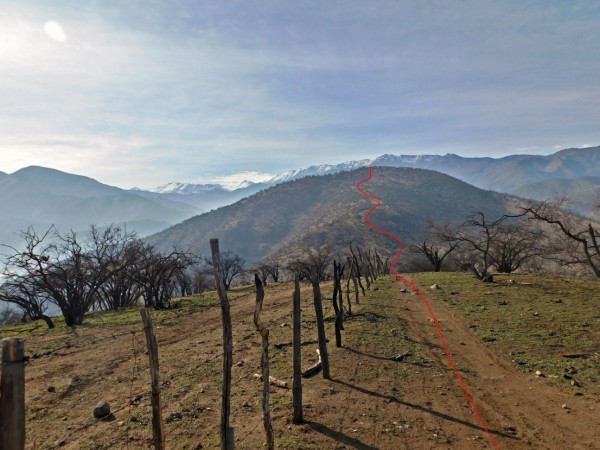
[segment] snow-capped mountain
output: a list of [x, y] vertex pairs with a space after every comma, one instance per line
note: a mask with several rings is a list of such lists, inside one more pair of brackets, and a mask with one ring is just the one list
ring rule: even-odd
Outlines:
[[281, 173], [266, 182], [266, 184], [273, 185], [309, 176], [316, 176], [336, 173], [344, 171], [348, 171], [371, 165], [372, 160], [366, 159], [362, 160], [345, 162], [335, 165], [323, 164], [325, 165], [314, 165], [304, 169], [292, 170]]
[[399, 155], [385, 154], [370, 161], [369, 165], [380, 166], [406, 166], [410, 167], [412, 165], [416, 166], [428, 163], [445, 157], [438, 155]]
[[164, 194], [168, 193], [189, 194], [195, 194], [226, 190], [219, 184], [198, 184], [186, 183], [174, 182], [170, 182], [150, 190], [152, 192]]

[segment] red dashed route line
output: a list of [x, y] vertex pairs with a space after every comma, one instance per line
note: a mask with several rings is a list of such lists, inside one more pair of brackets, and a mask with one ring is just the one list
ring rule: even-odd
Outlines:
[[367, 224], [376, 230], [398, 242], [399, 248], [397, 253], [391, 263], [391, 269], [397, 279], [411, 287], [415, 293], [419, 296], [426, 306], [435, 324], [446, 354], [448, 361], [452, 368], [478, 420], [496, 449], [500, 450], [500, 447], [488, 429], [477, 408], [453, 360], [438, 321], [428, 301], [425, 297], [417, 288], [413, 283], [399, 275], [395, 269], [395, 264], [402, 252], [403, 248], [402, 240], [398, 237], [372, 223], [369, 218], [372, 212], [381, 205], [381, 200], [377, 197], [366, 192], [360, 186], [371, 179], [373, 174], [373, 168], [369, 167], [369, 177], [359, 182], [356, 187], [362, 194], [369, 198], [376, 200], [377, 204], [371, 208], [365, 216], [365, 220]]

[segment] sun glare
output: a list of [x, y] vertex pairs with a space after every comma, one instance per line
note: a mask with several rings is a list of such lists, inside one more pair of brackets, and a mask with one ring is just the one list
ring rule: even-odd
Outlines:
[[48, 36], [52, 39], [59, 42], [64, 42], [66, 39], [66, 35], [62, 27], [58, 22], [54, 21], [49, 21], [44, 25], [44, 29]]

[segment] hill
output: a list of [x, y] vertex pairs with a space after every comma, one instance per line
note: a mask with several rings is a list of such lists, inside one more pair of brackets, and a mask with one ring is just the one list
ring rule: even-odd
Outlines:
[[162, 198], [147, 198], [125, 190], [103, 184], [90, 178], [41, 167], [31, 166], [13, 173], [0, 176], [0, 206], [2, 213], [0, 220], [0, 243], [17, 246], [20, 241], [15, 232], [31, 226], [42, 232], [53, 224], [60, 228], [79, 230], [85, 229], [91, 224], [121, 223], [143, 235], [155, 232], [192, 215], [198, 211], [194, 207], [178, 202], [172, 202]]
[[572, 179], [554, 179], [525, 185], [515, 191], [515, 195], [523, 197], [542, 201], [557, 196], [566, 195], [570, 200], [570, 206], [572, 210], [578, 214], [590, 217], [595, 220], [600, 220], [600, 214], [598, 206], [600, 205], [600, 176], [594, 177], [584, 177]]
[[[368, 169], [364, 168], [330, 175], [307, 177], [272, 187], [233, 204], [189, 219], [151, 236], [147, 237], [147, 241], [167, 250], [174, 245], [205, 255], [209, 254], [208, 242], [211, 237], [219, 237], [223, 249], [233, 250], [251, 262], [261, 259], [274, 252], [287, 252], [299, 243], [307, 240], [314, 245], [330, 245], [334, 248], [346, 248], [351, 240], [362, 246], [366, 243], [388, 253], [391, 244], [364, 223], [364, 215], [374, 204], [356, 190], [356, 183], [368, 176]], [[374, 169], [374, 176], [365, 188], [382, 199], [384, 205], [371, 216], [379, 225], [409, 241], [420, 236], [423, 232], [427, 221], [447, 219], [462, 221], [467, 214], [478, 210], [496, 216], [506, 212], [510, 200], [508, 196], [476, 188], [456, 179], [438, 172], [416, 169], [381, 167]]]

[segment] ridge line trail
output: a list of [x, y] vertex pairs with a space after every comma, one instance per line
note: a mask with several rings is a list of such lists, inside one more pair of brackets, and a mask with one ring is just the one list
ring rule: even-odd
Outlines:
[[[501, 442], [503, 448], [563, 448], [600, 448], [600, 440], [593, 430], [598, 421], [592, 418], [591, 407], [582, 398], [574, 398], [550, 386], [545, 385], [542, 380], [516, 372], [478, 338], [440, 302], [434, 302], [439, 319], [435, 316], [428, 300], [423, 296], [414, 282], [397, 274], [393, 266], [403, 252], [401, 239], [371, 223], [369, 217], [382, 203], [378, 197], [362, 190], [361, 185], [371, 179], [374, 170], [370, 166], [369, 177], [357, 183], [357, 188], [363, 195], [376, 200], [377, 204], [370, 209], [365, 218], [367, 224], [398, 242], [399, 249], [391, 264], [396, 279], [412, 289], [412, 295], [405, 293], [406, 304], [402, 306], [402, 313], [412, 334], [420, 339], [418, 344], [422, 345], [444, 371], [453, 371], [458, 377], [463, 392], [459, 392], [455, 383], [446, 389], [467, 400], [466, 405], [472, 407], [470, 422], [480, 425], [485, 429], [487, 442], [479, 441], [479, 448], [501, 448], [496, 439]], [[477, 403], [490, 424], [490, 431], [484, 424], [467, 389], [463, 377], [476, 393]], [[575, 405], [579, 418], [561, 409], [561, 404]], [[430, 395], [434, 398], [440, 395], [434, 392], [442, 387], [439, 379], [433, 388], [434, 378], [431, 378]], [[413, 302], [415, 293], [422, 301]], [[441, 338], [443, 348], [438, 346]], [[476, 412], [477, 420], [471, 415]], [[428, 322], [423, 318], [431, 316]], [[459, 350], [460, 354], [453, 352]]]
[[367, 193], [361, 189], [361, 185], [372, 178], [373, 170], [372, 165], [369, 169], [369, 177], [360, 181], [357, 185], [357, 189], [364, 195], [370, 198], [377, 200], [377, 204], [369, 210], [365, 217], [366, 223], [373, 228], [390, 237], [397, 241], [399, 245], [399, 249], [391, 264], [391, 270], [399, 281], [401, 281], [408, 286], [412, 288], [415, 293], [419, 296], [426, 306], [436, 326], [440, 338], [445, 350], [448, 361], [454, 372], [479, 422], [484, 429], [489, 439], [496, 449], [500, 450], [500, 447], [490, 432], [485, 422], [481, 416], [468, 389], [451, 357], [451, 353], [446, 343], [444, 336], [437, 319], [426, 298], [420, 292], [413, 283], [399, 275], [395, 269], [395, 264], [401, 255], [403, 247], [403, 244], [400, 238], [387, 231], [380, 228], [375, 225], [369, 220], [369, 216], [381, 205], [381, 200], [377, 197]]

